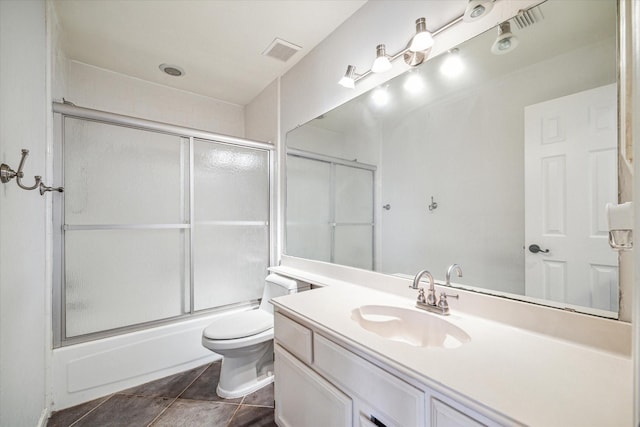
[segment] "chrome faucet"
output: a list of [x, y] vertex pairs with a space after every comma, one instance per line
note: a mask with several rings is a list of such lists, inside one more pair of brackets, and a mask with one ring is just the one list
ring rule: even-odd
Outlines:
[[[411, 288], [418, 289], [419, 283], [423, 276], [427, 276], [429, 283], [428, 293], [426, 297], [424, 288], [419, 288], [418, 296], [416, 303], [416, 307], [432, 312], [443, 315], [449, 315], [450, 311], [447, 300], [448, 297], [458, 298], [458, 295], [448, 295], [444, 292], [441, 293], [439, 302], [436, 298], [435, 291], [435, 283], [432, 275], [427, 270], [423, 270], [415, 275]], [[463, 276], [460, 266], [454, 263], [449, 269], [447, 273], [446, 280], [447, 284], [449, 284], [451, 272], [457, 268], [459, 277]]]
[[451, 274], [455, 271], [457, 271], [457, 277], [463, 277], [461, 266], [455, 263], [450, 266], [449, 267], [446, 273], [445, 280], [445, 285], [447, 286], [451, 286], [450, 280], [451, 278]]
[[423, 271], [418, 272], [414, 278], [412, 288], [414, 289], [418, 289], [418, 286], [423, 276], [427, 276], [429, 280], [429, 284], [428, 295], [425, 299], [424, 295], [424, 289], [420, 287], [419, 298], [418, 296], [419, 302], [422, 300], [421, 302], [428, 305], [436, 306], [435, 285], [434, 279], [430, 272], [426, 270], [421, 270]]

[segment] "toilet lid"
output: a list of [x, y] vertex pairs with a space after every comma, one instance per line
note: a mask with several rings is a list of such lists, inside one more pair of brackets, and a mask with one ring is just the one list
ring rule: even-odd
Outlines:
[[214, 321], [204, 330], [203, 334], [206, 338], [219, 340], [241, 338], [258, 334], [273, 327], [273, 315], [263, 310], [256, 309], [254, 310], [241, 312], [222, 316]]

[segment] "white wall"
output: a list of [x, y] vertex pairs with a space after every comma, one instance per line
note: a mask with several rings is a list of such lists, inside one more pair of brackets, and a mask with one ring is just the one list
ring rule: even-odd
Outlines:
[[[193, 93], [149, 82], [71, 60], [66, 65], [66, 90], [61, 96], [78, 106], [198, 129], [221, 134], [244, 137], [244, 107]], [[53, 91], [59, 97], [62, 91], [57, 86]]]
[[249, 139], [272, 143], [276, 144], [278, 137], [278, 121], [279, 117], [278, 112], [278, 81], [276, 80], [269, 85], [253, 100], [249, 104], [245, 106], [245, 137]]
[[[46, 202], [52, 195], [40, 196], [37, 190], [29, 192], [19, 189], [14, 181], [0, 186], [0, 426], [24, 426], [45, 425], [47, 414], [48, 365], [50, 357], [48, 293], [50, 289], [46, 275]], [[0, 161], [17, 170], [22, 147], [31, 150], [25, 166], [25, 184], [32, 185], [34, 175], [44, 175], [47, 144], [47, 45], [45, 21], [45, 1], [1, 0], [0, 5]]]

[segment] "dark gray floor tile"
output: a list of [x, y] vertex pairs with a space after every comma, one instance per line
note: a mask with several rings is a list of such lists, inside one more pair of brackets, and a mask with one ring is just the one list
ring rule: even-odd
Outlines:
[[210, 365], [203, 374], [198, 377], [197, 380], [179, 397], [186, 399], [197, 400], [220, 401], [231, 403], [239, 403], [243, 400], [241, 398], [235, 399], [224, 399], [217, 396], [216, 389], [219, 379], [221, 363], [220, 360]]
[[210, 365], [204, 365], [196, 368], [157, 380], [140, 385], [120, 392], [122, 394], [176, 398]]
[[101, 398], [59, 411], [54, 412], [48, 420], [47, 427], [67, 427], [80, 418], [88, 412], [94, 409], [107, 399], [110, 397], [106, 396]]
[[207, 427], [222, 427], [226, 426], [240, 405], [219, 402], [178, 399], [152, 424], [152, 427], [194, 427], [198, 426]]
[[125, 395], [116, 394], [96, 409], [80, 420], [74, 427], [125, 427], [146, 426], [158, 416], [173, 400], [168, 398]]
[[274, 409], [270, 408], [254, 406], [249, 406], [241, 405], [239, 409], [233, 417], [231, 421], [228, 425], [228, 427], [275, 427], [276, 425], [274, 419]]
[[260, 389], [255, 392], [250, 394], [246, 396], [242, 403], [243, 404], [264, 406], [274, 408], [274, 384], [272, 383]]

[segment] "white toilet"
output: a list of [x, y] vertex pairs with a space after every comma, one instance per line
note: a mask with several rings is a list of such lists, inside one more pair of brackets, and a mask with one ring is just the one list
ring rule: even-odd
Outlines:
[[268, 302], [273, 298], [310, 289], [308, 284], [279, 276], [275, 274], [271, 274], [266, 277], [261, 303], [258, 309], [221, 316], [212, 323], [203, 331], [202, 342], [203, 346], [223, 356], [220, 377], [216, 392], [221, 398], [237, 398], [251, 393], [273, 382], [273, 306]]

